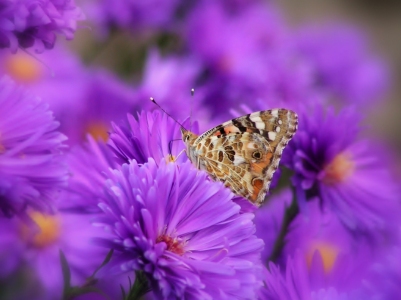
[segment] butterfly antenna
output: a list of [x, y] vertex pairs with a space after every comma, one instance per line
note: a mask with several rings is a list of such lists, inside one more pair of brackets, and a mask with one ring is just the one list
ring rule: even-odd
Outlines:
[[168, 116], [177, 123], [183, 128], [186, 130], [186, 128], [182, 125], [183, 124], [179, 122], [168, 113], [157, 103], [153, 97], [150, 97], [150, 100], [155, 104]]
[[191, 94], [190, 109], [190, 131], [192, 131], [192, 115], [193, 107], [193, 103], [194, 99], [193, 101], [195, 91], [193, 87], [191, 90]]

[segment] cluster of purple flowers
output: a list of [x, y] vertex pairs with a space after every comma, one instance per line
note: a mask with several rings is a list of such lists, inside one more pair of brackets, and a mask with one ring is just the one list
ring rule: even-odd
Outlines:
[[[137, 299], [142, 296], [148, 299], [394, 299], [400, 298], [401, 226], [400, 176], [394, 166], [399, 159], [384, 142], [369, 134], [362, 124], [369, 109], [381, 101], [389, 87], [390, 76], [385, 63], [371, 53], [362, 31], [340, 22], [318, 27], [308, 25], [296, 30], [289, 28], [274, 3], [262, 1], [227, 0], [187, 2], [178, 0], [164, 1], [90, 0], [77, 7], [73, 0], [55, 1], [32, 1], [8, 1], [0, 5], [0, 211], [0, 299]], [[276, 107], [293, 109], [299, 116], [299, 129], [286, 148], [271, 190], [262, 206], [258, 209], [192, 165], [185, 154], [180, 132], [180, 123], [196, 133], [241, 114]], [[85, 12], [93, 32], [85, 50], [72, 51], [56, 41], [56, 33], [71, 39]], [[124, 66], [112, 63], [111, 71], [96, 63], [106, 55], [112, 61], [121, 54], [115, 49], [125, 35], [129, 32], [140, 60], [123, 60]], [[148, 98], [153, 97], [179, 123], [156, 107]], [[85, 61], [86, 51], [96, 57]], [[190, 88], [197, 90], [191, 100]], [[124, 68], [136, 64], [135, 71]], [[30, 48], [42, 54], [29, 54]]]

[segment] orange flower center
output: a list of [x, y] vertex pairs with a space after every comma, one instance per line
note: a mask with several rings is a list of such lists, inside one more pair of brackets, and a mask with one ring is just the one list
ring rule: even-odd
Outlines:
[[5, 152], [5, 148], [4, 145], [1, 144], [1, 132], [0, 134], [0, 154], [4, 153]]
[[109, 137], [108, 132], [108, 128], [104, 123], [100, 122], [93, 122], [87, 126], [87, 128], [86, 132], [90, 134], [94, 139], [99, 141], [102, 140], [106, 142], [108, 142], [107, 141]]
[[167, 250], [177, 254], [179, 255], [183, 255], [185, 252], [183, 243], [176, 238], [173, 238], [164, 234], [163, 234], [156, 239], [156, 243], [164, 242], [167, 246]]
[[345, 153], [341, 153], [335, 157], [330, 164], [327, 165], [324, 170], [325, 172], [324, 176], [323, 181], [328, 184], [333, 184], [341, 182], [348, 178], [354, 171], [355, 165], [349, 154]]
[[333, 246], [326, 243], [323, 243], [319, 242], [321, 243], [316, 243], [310, 247], [309, 251], [307, 251], [307, 263], [310, 268], [310, 264], [311, 266], [313, 256], [316, 250], [319, 251], [322, 258], [324, 271], [328, 274], [332, 269], [333, 267], [339, 252], [338, 248]]
[[33, 237], [31, 237], [32, 231], [24, 225], [22, 228], [22, 233], [23, 237], [30, 240], [35, 247], [42, 248], [52, 244], [58, 239], [60, 231], [60, 227], [59, 220], [55, 216], [45, 215], [41, 213], [37, 212], [30, 212], [29, 214], [31, 218], [37, 225], [38, 229], [33, 233]]
[[37, 81], [41, 76], [42, 72], [42, 68], [40, 65], [40, 63], [33, 58], [26, 54], [19, 53], [9, 56], [5, 63], [5, 68], [7, 73], [11, 76], [18, 81], [25, 83], [29, 83]]

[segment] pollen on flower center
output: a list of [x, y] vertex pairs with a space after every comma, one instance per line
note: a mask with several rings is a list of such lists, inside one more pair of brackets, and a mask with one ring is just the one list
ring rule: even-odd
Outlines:
[[5, 66], [6, 70], [12, 77], [21, 82], [33, 82], [39, 79], [42, 73], [42, 69], [38, 61], [36, 61], [31, 57], [25, 54], [18, 54], [18, 53], [9, 57], [6, 61]]
[[104, 123], [98, 122], [91, 122], [87, 127], [87, 128], [86, 132], [90, 134], [91, 136], [97, 140], [102, 140], [106, 142], [107, 142], [109, 137], [108, 133], [108, 129], [106, 125]]
[[324, 174], [323, 181], [328, 184], [332, 184], [336, 183], [341, 182], [347, 178], [353, 173], [354, 169], [354, 163], [349, 155], [345, 153], [341, 153], [334, 158], [324, 169]]
[[331, 271], [333, 267], [339, 252], [337, 248], [332, 245], [325, 243], [317, 243], [312, 246], [307, 253], [307, 260], [308, 266], [310, 266], [312, 262], [312, 258], [316, 250], [318, 250], [319, 251], [322, 258], [323, 266], [325, 272], [327, 273]]
[[[59, 236], [60, 230], [59, 221], [55, 216], [45, 215], [41, 213], [37, 212], [32, 212], [29, 214], [32, 219], [37, 225], [39, 229], [35, 232], [33, 237], [27, 237], [31, 241], [34, 246], [41, 248], [51, 244], [55, 242]], [[29, 231], [25, 228], [23, 228], [23, 235], [27, 235]]]
[[167, 235], [163, 235], [165, 234], [161, 235], [156, 239], [156, 243], [164, 242], [167, 246], [167, 250], [177, 254], [179, 255], [183, 255], [185, 253], [182, 241], [179, 241], [177, 238], [173, 238]]

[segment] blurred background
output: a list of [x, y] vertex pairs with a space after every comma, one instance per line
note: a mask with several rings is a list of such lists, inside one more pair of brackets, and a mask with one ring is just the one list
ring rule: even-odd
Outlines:
[[[390, 143], [398, 153], [401, 153], [401, 96], [401, 4], [398, 0], [374, 1], [335, 1], [303, 0], [299, 1], [284, 0], [280, 1], [267, 1], [279, 14], [284, 26], [294, 34], [306, 26], [322, 26], [329, 23], [345, 24], [353, 29], [357, 29], [367, 42], [363, 51], [372, 53], [383, 61], [389, 74], [387, 78], [389, 85], [381, 91], [379, 105], [375, 105], [373, 109], [366, 112], [367, 116], [365, 122], [373, 133]], [[151, 49], [159, 49], [163, 55], [184, 53], [185, 45], [185, 38], [181, 34], [186, 22], [185, 15], [195, 5], [194, 1], [184, 7], [179, 7], [179, 22], [172, 27], [147, 26], [117, 26], [109, 33], [99, 33], [99, 23], [93, 22], [100, 17], [88, 10], [88, 1], [82, 1], [78, 2], [83, 8], [87, 7], [87, 19], [81, 29], [76, 34], [76, 38], [67, 44], [74, 52], [79, 54], [81, 60], [87, 67], [100, 66], [114, 73], [132, 87], [143, 80], [146, 60]], [[153, 1], [146, 9], [157, 10], [157, 1]], [[144, 100], [155, 91], [149, 87], [148, 94], [143, 95]], [[186, 94], [189, 87], [184, 85], [180, 94]], [[242, 5], [241, 1], [231, 1], [233, 5]], [[216, 124], [205, 124], [206, 128]], [[161, 80], [160, 84], [169, 84]], [[245, 104], [250, 99], [244, 99]], [[152, 88], [157, 89], [157, 84]], [[191, 86], [191, 80], [187, 83]]]
[[[108, 123], [124, 118], [126, 110], [155, 109], [146, 99], [153, 95], [164, 108], [182, 120], [189, 115], [189, 108], [182, 107], [181, 101], [189, 101], [189, 88], [198, 88], [194, 99], [195, 119], [199, 120], [202, 131], [245, 111], [240, 105], [246, 105], [251, 110], [277, 107], [281, 102], [291, 108], [290, 102], [301, 103], [315, 97], [325, 99], [337, 105], [355, 105], [364, 110], [364, 121], [371, 133], [391, 144], [397, 152], [401, 152], [401, 117], [399, 119], [401, 90], [401, 4], [397, 0], [375, 1], [334, 1], [302, 0], [262, 1], [222, 0], [212, 4], [207, 1], [181, 1], [177, 0], [141, 2], [98, 0], [76, 1], [87, 17], [80, 22], [73, 41], [64, 41], [60, 36], [54, 50], [35, 55], [32, 50], [19, 51], [17, 56], [11, 56], [3, 49], [4, 71], [30, 87], [33, 92], [47, 99], [62, 125], [62, 131], [68, 135], [72, 145], [83, 139], [87, 132], [99, 137], [107, 138]], [[60, 89], [67, 89], [66, 93], [60, 93]]]

